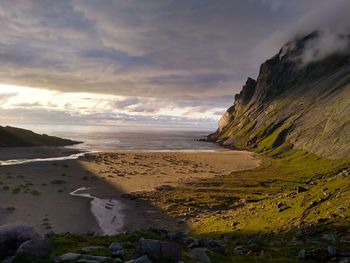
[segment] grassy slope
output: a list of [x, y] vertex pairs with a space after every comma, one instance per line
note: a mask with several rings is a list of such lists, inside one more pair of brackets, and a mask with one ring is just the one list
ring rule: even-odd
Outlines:
[[[259, 168], [254, 170], [234, 173], [210, 179], [189, 183], [172, 191], [153, 194], [153, 201], [174, 216], [187, 217], [193, 217], [191, 235], [225, 240], [230, 250], [252, 238], [258, 236], [264, 240], [266, 256], [263, 257], [266, 262], [294, 262], [298, 251], [302, 248], [318, 246], [307, 241], [300, 245], [289, 245], [297, 229], [322, 229], [326, 232], [350, 227], [350, 211], [348, 201], [350, 197], [350, 160], [329, 160], [298, 150], [291, 150], [279, 158], [273, 158], [263, 157], [263, 165]], [[216, 255], [212, 255], [214, 262], [260, 262], [261, 258], [252, 253], [250, 257], [241, 258], [236, 256], [220, 257]], [[290, 240], [279, 245], [279, 250], [275, 251], [269, 244], [277, 240]], [[277, 203], [284, 203], [291, 208], [279, 213]], [[296, 189], [299, 185], [309, 189], [305, 192], [297, 193]]]

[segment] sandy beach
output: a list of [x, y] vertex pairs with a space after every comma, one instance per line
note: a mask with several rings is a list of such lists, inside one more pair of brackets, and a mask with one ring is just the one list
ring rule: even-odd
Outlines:
[[[7, 166], [0, 166], [0, 224], [18, 221], [23, 221], [33, 225], [42, 234], [52, 231], [57, 233], [68, 232], [92, 232], [100, 234], [116, 234], [127, 230], [144, 229], [153, 226], [171, 228], [186, 228], [186, 223], [173, 218], [157, 207], [144, 200], [136, 197], [135, 193], [145, 191], [156, 191], [165, 187], [178, 186], [187, 181], [228, 174], [234, 171], [256, 168], [260, 163], [259, 159], [253, 153], [242, 151], [232, 151], [198, 152], [150, 152], [124, 151], [88, 154], [76, 160], [67, 160], [30, 163]], [[1, 150], [0, 158], [4, 160], [11, 159], [6, 156], [16, 156], [16, 158], [34, 158], [33, 149], [20, 148], [20, 154], [13, 149], [9, 149], [9, 155], [7, 155], [5, 148]], [[45, 154], [36, 148], [41, 158]]]

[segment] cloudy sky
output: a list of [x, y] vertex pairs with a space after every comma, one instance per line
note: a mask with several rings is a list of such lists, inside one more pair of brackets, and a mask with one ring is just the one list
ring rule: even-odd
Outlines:
[[350, 1], [346, 0], [240, 0], [38, 0], [0, 0], [0, 124], [79, 124], [136, 126], [177, 126], [214, 128], [223, 111], [232, 104], [233, 97], [241, 88], [248, 76], [256, 78], [260, 64], [278, 51], [282, 44], [297, 34], [304, 34], [317, 29], [330, 30], [348, 30]]

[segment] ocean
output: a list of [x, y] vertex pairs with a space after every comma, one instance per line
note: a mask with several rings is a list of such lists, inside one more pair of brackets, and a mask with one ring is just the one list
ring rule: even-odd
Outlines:
[[78, 126], [41, 125], [29, 126], [27, 125], [22, 127], [38, 132], [83, 142], [84, 143], [73, 146], [75, 148], [86, 151], [129, 150], [154, 151], [212, 151], [223, 150], [224, 148], [213, 143], [198, 141], [198, 139], [204, 138], [209, 134], [213, 132], [212, 130], [205, 130], [195, 131], [191, 130], [150, 128], [138, 127], [120, 127], [98, 126]]

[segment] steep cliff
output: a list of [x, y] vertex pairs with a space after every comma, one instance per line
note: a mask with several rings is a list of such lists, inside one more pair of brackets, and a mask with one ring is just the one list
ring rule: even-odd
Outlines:
[[295, 148], [302, 149], [325, 157], [336, 158], [342, 158], [350, 156], [350, 37], [346, 35], [338, 35], [338, 39], [342, 44], [342, 49], [322, 54], [322, 50], [317, 49], [317, 42], [322, 37], [321, 32], [314, 32], [304, 37], [296, 39], [284, 45], [276, 55], [261, 65], [257, 80], [248, 79], [240, 94], [236, 95], [234, 105], [227, 110], [219, 122], [219, 128], [215, 133], [208, 136], [209, 140], [218, 142], [226, 146], [237, 148], [254, 149], [260, 152], [265, 152], [271, 155], [276, 155], [288, 149]]

